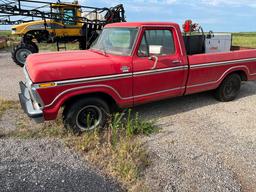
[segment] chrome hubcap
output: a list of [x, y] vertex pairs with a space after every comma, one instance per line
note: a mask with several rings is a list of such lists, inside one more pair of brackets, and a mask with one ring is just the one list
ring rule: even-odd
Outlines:
[[89, 131], [94, 129], [98, 127], [100, 124], [102, 120], [103, 114], [102, 116], [102, 111], [99, 107], [92, 105], [88, 105], [90, 106], [86, 106], [79, 111], [76, 118], [76, 123], [80, 130], [83, 131]]
[[28, 56], [29, 55], [33, 53], [29, 50], [27, 49], [21, 49], [16, 52], [16, 57], [19, 62], [23, 64], [25, 64], [26, 60], [26, 59]]

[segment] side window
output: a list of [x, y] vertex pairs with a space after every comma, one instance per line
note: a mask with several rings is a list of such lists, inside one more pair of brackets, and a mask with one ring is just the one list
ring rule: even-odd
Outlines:
[[146, 30], [144, 33], [138, 52], [138, 56], [143, 57], [145, 57], [153, 55], [159, 55], [157, 56], [166, 55], [170, 55], [174, 53], [175, 53], [175, 47], [174, 43], [173, 36], [172, 32], [169, 30]]
[[74, 16], [75, 18], [75, 11], [72, 9], [64, 9], [64, 15], [63, 13], [64, 17], [63, 16], [64, 20], [64, 24], [67, 25], [75, 25]]

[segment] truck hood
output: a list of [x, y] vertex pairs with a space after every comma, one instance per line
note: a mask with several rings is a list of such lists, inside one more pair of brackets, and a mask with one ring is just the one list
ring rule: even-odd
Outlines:
[[110, 75], [114, 73], [114, 69], [113, 66], [114, 62], [111, 56], [106, 56], [102, 54], [92, 51], [86, 50], [81, 51], [73, 51], [59, 52], [47, 53], [33, 54], [28, 57], [26, 61], [26, 69], [33, 83], [38, 83], [65, 80], [75, 79], [88, 77], [92, 77], [106, 75]]

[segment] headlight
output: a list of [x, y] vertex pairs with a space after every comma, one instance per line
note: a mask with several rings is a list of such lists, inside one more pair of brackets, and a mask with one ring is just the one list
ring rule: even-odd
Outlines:
[[35, 106], [36, 106], [40, 108], [41, 108], [45, 105], [44, 104], [42, 100], [37, 91], [38, 86], [37, 85], [33, 85], [33, 83], [30, 78], [26, 69], [26, 66], [25, 68], [24, 66], [23, 71], [25, 75], [26, 83], [25, 81], [26, 87], [27, 87], [32, 100], [35, 108]]
[[39, 107], [41, 110], [44, 106], [44, 104], [42, 100], [35, 87], [33, 86], [32, 85], [31, 92], [30, 92], [34, 105], [35, 105]]

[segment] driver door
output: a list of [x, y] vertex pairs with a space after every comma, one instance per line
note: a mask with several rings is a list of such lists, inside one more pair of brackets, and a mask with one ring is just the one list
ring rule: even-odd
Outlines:
[[183, 94], [185, 89], [185, 77], [187, 70], [182, 62], [181, 52], [177, 36], [174, 27], [144, 27], [141, 33], [141, 39], [138, 41], [141, 42], [137, 45], [136, 52], [133, 62], [133, 87], [134, 101], [136, 104], [149, 102], [150, 101], [158, 100], [170, 97], [179, 96]]

